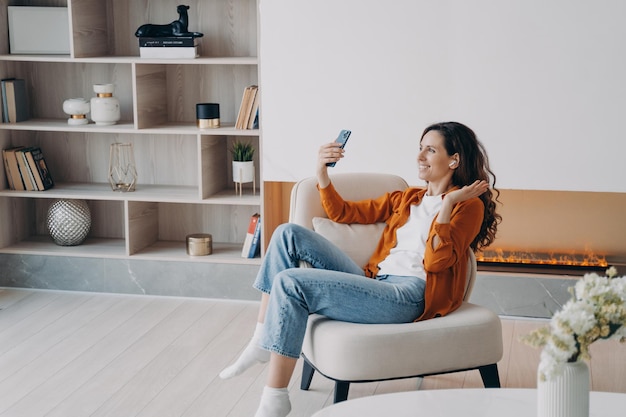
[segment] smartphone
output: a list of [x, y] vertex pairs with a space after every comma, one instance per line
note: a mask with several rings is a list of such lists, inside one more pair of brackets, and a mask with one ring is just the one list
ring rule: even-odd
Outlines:
[[[335, 142], [341, 144], [340, 148], [343, 149], [345, 146], [347, 141], [351, 134], [351, 130], [341, 130]], [[330, 163], [326, 163], [326, 166], [330, 167], [334, 167], [336, 163], [337, 162], [332, 162]]]

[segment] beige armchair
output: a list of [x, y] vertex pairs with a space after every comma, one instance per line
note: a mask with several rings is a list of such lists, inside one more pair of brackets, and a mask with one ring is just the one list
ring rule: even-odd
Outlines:
[[[304, 363], [301, 389], [308, 390], [315, 370], [335, 382], [334, 402], [347, 400], [350, 383], [417, 377], [476, 369], [480, 372], [485, 387], [501, 387], [496, 363], [502, 358], [503, 350], [500, 318], [489, 309], [467, 302], [471, 293], [476, 273], [476, 258], [471, 253], [465, 301], [457, 310], [446, 316], [413, 323], [378, 325], [349, 323], [332, 320], [316, 314], [310, 315], [302, 352]], [[311, 228], [324, 235], [348, 253], [357, 263], [364, 265], [374, 249], [384, 225], [341, 225], [328, 220], [321, 205], [315, 177], [299, 181], [292, 189], [289, 221]], [[367, 173], [332, 174], [332, 183], [346, 200], [356, 200], [377, 197], [386, 192], [407, 188], [407, 182], [395, 175]]]

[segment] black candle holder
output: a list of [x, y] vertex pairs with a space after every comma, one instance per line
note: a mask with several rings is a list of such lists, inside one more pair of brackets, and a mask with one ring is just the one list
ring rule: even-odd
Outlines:
[[197, 103], [196, 106], [197, 124], [198, 128], [202, 129], [211, 128], [220, 128], [220, 112], [218, 103]]

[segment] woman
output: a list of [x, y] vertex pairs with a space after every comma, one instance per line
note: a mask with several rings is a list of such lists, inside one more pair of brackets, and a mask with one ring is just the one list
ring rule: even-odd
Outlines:
[[[387, 225], [376, 250], [365, 267], [357, 265], [346, 255], [325, 239], [311, 230], [292, 224], [285, 224], [278, 227], [273, 235], [254, 286], [263, 293], [256, 329], [251, 341], [234, 364], [220, 373], [221, 378], [229, 378], [239, 374], [254, 364], [270, 361], [268, 379], [255, 417], [285, 417], [291, 410], [287, 387], [301, 350], [308, 315], [314, 313], [338, 320], [362, 323], [402, 323], [442, 316], [456, 309], [462, 302], [465, 284], [468, 248], [475, 250], [488, 245], [494, 240], [500, 217], [495, 211], [495, 202], [488, 183], [496, 178], [489, 168], [486, 152], [472, 130], [460, 123], [447, 122], [431, 125], [423, 131], [417, 159], [419, 178], [427, 182], [426, 188], [411, 188], [386, 194], [373, 200], [356, 202], [344, 201], [334, 188], [328, 175], [326, 163], [335, 162], [343, 157], [344, 151], [334, 142], [320, 146], [317, 168], [318, 186], [325, 211], [330, 219], [342, 223], [372, 223], [384, 221]], [[297, 268], [301, 260], [309, 262], [314, 268]]]

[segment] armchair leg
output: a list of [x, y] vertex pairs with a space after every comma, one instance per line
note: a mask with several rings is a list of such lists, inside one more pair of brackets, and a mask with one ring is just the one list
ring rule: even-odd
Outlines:
[[347, 400], [350, 383], [346, 381], [336, 381], [335, 383], [334, 394], [334, 403], [338, 403]]
[[484, 366], [480, 367], [479, 370], [485, 388], [500, 388], [501, 386], [497, 364], [491, 364]]
[[305, 359], [304, 358], [303, 364], [303, 368], [300, 388], [302, 389], [300, 390], [308, 390], [310, 386], [315, 370], [309, 362]]

